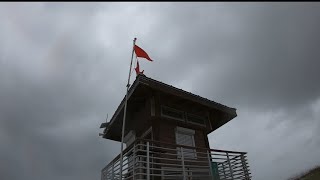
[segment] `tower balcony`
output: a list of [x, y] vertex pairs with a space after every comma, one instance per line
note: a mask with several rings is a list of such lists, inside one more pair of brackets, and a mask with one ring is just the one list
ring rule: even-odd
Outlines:
[[120, 154], [115, 158], [106, 166], [101, 170], [101, 180], [116, 180], [121, 179], [136, 180], [140, 179], [147, 180], [208, 180], [251, 180], [251, 175], [247, 159], [247, 152], [239, 152], [213, 149], [209, 149], [193, 147], [143, 139], [137, 139], [123, 151], [123, 161], [122, 172], [120, 172]]

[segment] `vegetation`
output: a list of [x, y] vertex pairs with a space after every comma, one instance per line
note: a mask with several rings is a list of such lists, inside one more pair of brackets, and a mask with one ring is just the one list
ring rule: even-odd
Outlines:
[[300, 175], [293, 178], [288, 179], [291, 180], [320, 180], [320, 166], [318, 166], [302, 174], [300, 174]]

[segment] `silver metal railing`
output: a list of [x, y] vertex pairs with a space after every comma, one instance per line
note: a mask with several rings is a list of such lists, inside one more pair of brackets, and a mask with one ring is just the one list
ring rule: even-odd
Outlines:
[[142, 139], [138, 139], [123, 151], [123, 170], [121, 174], [120, 169], [120, 155], [119, 155], [109, 163], [106, 167], [102, 169], [101, 176], [101, 180], [117, 180], [121, 177], [124, 179], [136, 180], [141, 179], [154, 180], [158, 179], [165, 180], [210, 180], [251, 180], [246, 154], [245, 152], [239, 152], [211, 149], [197, 148], [193, 147], [166, 143]]

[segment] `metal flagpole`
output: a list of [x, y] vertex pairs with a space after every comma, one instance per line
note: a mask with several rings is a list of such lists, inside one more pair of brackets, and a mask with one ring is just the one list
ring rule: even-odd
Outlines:
[[136, 38], [134, 38], [133, 43], [132, 55], [131, 60], [129, 72], [129, 74], [126, 93], [125, 99], [124, 112], [123, 119], [122, 130], [121, 145], [120, 162], [120, 180], [122, 180], [122, 175], [123, 159], [123, 147], [124, 133], [125, 129], [126, 115], [127, 103], [128, 97], [128, 93], [130, 85], [130, 80], [132, 65], [133, 58], [134, 52], [134, 48], [136, 40]]

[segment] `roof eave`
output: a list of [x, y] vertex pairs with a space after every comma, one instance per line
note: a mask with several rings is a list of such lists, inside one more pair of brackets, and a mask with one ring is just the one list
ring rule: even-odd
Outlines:
[[227, 123], [236, 117], [237, 117], [236, 109], [234, 108], [231, 109], [234, 111], [230, 112], [224, 112], [227, 116], [222, 118], [217, 122], [209, 121], [212, 123], [210, 124], [214, 124], [216, 125], [211, 127], [213, 128], [211, 129], [206, 133], [209, 134], [214, 131], [218, 129], [223, 126], [223, 125]]
[[[124, 107], [125, 103], [126, 96], [124, 96], [124, 97], [116, 110], [114, 114], [109, 122], [109, 127], [111, 127], [114, 123], [118, 117], [119, 115], [122, 111]], [[129, 89], [128, 94], [128, 100], [129, 100], [132, 94], [140, 82], [139, 81], [139, 77], [142, 75], [138, 75], [136, 78], [136, 79], [132, 85]], [[106, 140], [110, 131], [110, 128], [108, 128], [107, 130], [106, 128], [103, 138], [106, 138]]]

